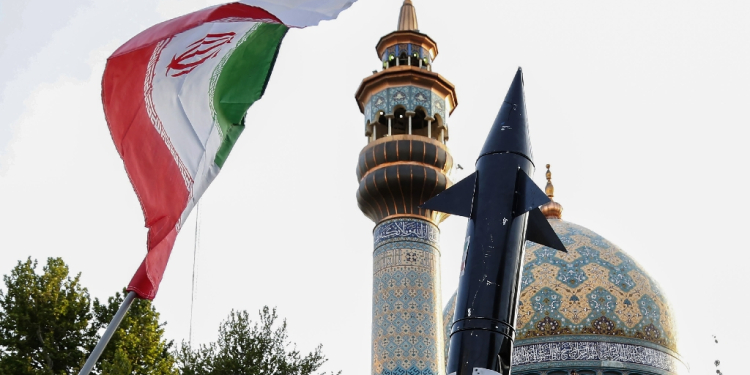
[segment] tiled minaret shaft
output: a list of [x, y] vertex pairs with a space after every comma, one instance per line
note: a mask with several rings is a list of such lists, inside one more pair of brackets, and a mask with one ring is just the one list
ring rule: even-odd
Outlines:
[[354, 97], [365, 117], [364, 126], [368, 144], [360, 152], [357, 173], [360, 185], [357, 194], [358, 205], [362, 212], [376, 224], [373, 234], [374, 241], [372, 337], [372, 375], [444, 375], [444, 339], [441, 308], [439, 231], [438, 225], [448, 215], [419, 208], [422, 203], [441, 192], [452, 184], [447, 175], [454, 162], [445, 144], [449, 137], [446, 120], [457, 104], [454, 85], [432, 70], [432, 61], [437, 54], [437, 45], [430, 37], [419, 32], [415, 10], [410, 0], [405, 0], [401, 10], [397, 30], [381, 38], [376, 47], [383, 69], [364, 79]]

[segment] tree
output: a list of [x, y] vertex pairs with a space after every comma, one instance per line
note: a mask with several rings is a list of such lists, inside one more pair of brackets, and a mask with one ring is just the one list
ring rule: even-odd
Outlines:
[[112, 360], [106, 360], [102, 361], [99, 365], [101, 369], [102, 374], [111, 375], [132, 375], [132, 366], [131, 362], [126, 353], [123, 349], [117, 348], [114, 353]]
[[[159, 315], [150, 300], [136, 299], [133, 303], [102, 354], [97, 369], [103, 375], [166, 375], [177, 374], [174, 357], [171, 352], [172, 342], [163, 338], [165, 323], [159, 323]], [[125, 289], [122, 294], [118, 292], [104, 304], [97, 299], [93, 303], [94, 314], [99, 327], [105, 327], [111, 320], [124, 300]]]
[[24, 262], [19, 261], [10, 274], [3, 277], [6, 287], [5, 291], [0, 290], [0, 374], [28, 375], [35, 374], [68, 374], [77, 372], [96, 341], [96, 328], [89, 324], [91, 318], [89, 293], [79, 284], [80, 274], [70, 278], [68, 268], [61, 258], [48, 258], [41, 275], [36, 274], [37, 261], [29, 258]]
[[321, 344], [313, 351], [303, 357], [293, 344], [288, 341], [286, 319], [276, 328], [272, 327], [278, 317], [275, 308], [271, 310], [266, 306], [259, 313], [260, 323], [251, 323], [247, 311], [231, 312], [228, 318], [220, 324], [218, 341], [193, 350], [184, 341], [176, 354], [178, 366], [182, 375], [252, 375], [256, 374], [273, 375], [310, 375], [321, 367], [327, 360], [321, 351]]

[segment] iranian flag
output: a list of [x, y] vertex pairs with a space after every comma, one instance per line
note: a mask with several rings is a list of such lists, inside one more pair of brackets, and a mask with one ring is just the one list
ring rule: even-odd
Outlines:
[[245, 126], [245, 115], [249, 107], [263, 95], [283, 38], [290, 27], [301, 28], [314, 25], [323, 20], [333, 19], [356, 0], [253, 0], [211, 7], [158, 24], [137, 35], [122, 46], [108, 59], [102, 82], [102, 97], [105, 115], [114, 142], [142, 207], [148, 232], [146, 256], [127, 288], [143, 299], [154, 299], [177, 235], [192, 209], [219, 172]]

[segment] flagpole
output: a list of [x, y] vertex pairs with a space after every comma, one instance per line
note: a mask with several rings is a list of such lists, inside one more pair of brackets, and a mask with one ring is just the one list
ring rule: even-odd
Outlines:
[[130, 291], [124, 300], [96, 346], [89, 356], [82, 369], [80, 370], [79, 375], [88, 375], [92, 370], [94, 366], [116, 330], [132, 304], [136, 296], [135, 292]]

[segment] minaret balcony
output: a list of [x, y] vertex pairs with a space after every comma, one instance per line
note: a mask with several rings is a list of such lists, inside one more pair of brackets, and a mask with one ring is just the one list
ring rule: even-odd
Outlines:
[[365, 119], [365, 134], [371, 142], [383, 137], [399, 134], [421, 135], [444, 143], [449, 138], [447, 125], [445, 121], [458, 104], [454, 86], [439, 74], [411, 66], [397, 66], [374, 74], [363, 80], [355, 96]]
[[[387, 63], [391, 61], [395, 64], [395, 60], [401, 57], [411, 57], [421, 59], [425, 65], [431, 65], [433, 60], [437, 57], [438, 51], [438, 47], [435, 41], [427, 35], [415, 30], [397, 30], [381, 38], [376, 47], [377, 52], [382, 61]], [[401, 63], [404, 61], [399, 61], [399, 65], [408, 65]], [[414, 60], [414, 66], [419, 65]]]
[[439, 74], [416, 66], [406, 65], [400, 65], [377, 72], [363, 79], [355, 95], [360, 110], [365, 116], [366, 121], [372, 122], [378, 111], [392, 113], [397, 105], [403, 105], [407, 111], [415, 111], [417, 106], [421, 106], [426, 110], [427, 115], [434, 118], [439, 114], [444, 120], [451, 114], [458, 104], [455, 87], [452, 83]]
[[400, 106], [392, 113], [387, 114], [383, 111], [378, 111], [375, 117], [377, 121], [367, 123], [365, 127], [365, 134], [368, 138], [368, 142], [372, 142], [382, 138], [397, 135], [412, 135], [425, 137], [438, 141], [444, 145], [449, 138], [447, 124], [443, 123], [440, 114], [435, 114], [436, 118], [431, 117], [426, 114], [426, 111], [422, 106], [415, 108], [415, 111], [408, 111], [402, 106]]
[[436, 140], [416, 135], [400, 134], [378, 139], [370, 143], [360, 152], [357, 170], [357, 176], [360, 182], [357, 197], [359, 207], [364, 214], [376, 223], [396, 217], [412, 217], [428, 220], [436, 225], [449, 216], [440, 212], [418, 208], [424, 202], [452, 185], [448, 173], [453, 165], [453, 160], [447, 147], [442, 143]]
[[433, 57], [430, 51], [427, 50], [419, 45], [412, 44], [398, 44], [388, 47], [382, 55], [381, 58], [383, 70], [384, 69], [400, 66], [412, 66], [429, 71], [433, 70], [431, 66]]

